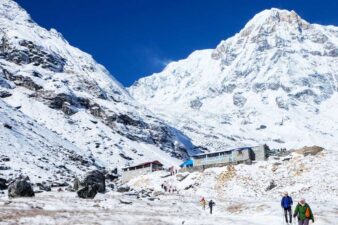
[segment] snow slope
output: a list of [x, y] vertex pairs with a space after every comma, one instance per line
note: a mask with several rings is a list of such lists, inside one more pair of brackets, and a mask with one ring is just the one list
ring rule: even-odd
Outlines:
[[21, 174], [29, 176], [33, 182], [49, 181], [51, 183], [59, 183], [68, 182], [88, 171], [96, 168], [95, 162], [89, 151], [88, 153], [81, 150], [68, 141], [65, 140], [49, 130], [37, 124], [38, 123], [16, 109], [11, 107], [0, 99], [0, 168], [0, 177], [7, 179], [19, 176]]
[[170, 127], [144, 107], [137, 103], [103, 66], [97, 63], [91, 56], [72, 46], [55, 29], [47, 30], [38, 26], [18, 4], [11, 0], [0, 0], [0, 95], [6, 103], [14, 107], [21, 106], [20, 111], [33, 119], [37, 120], [39, 124], [55, 132], [85, 152], [91, 152], [99, 165], [111, 169], [155, 159], [162, 161], [167, 165], [178, 164], [180, 158], [186, 157], [186, 153], [194, 148], [189, 139], [174, 128]]
[[338, 28], [334, 26], [325, 26], [309, 23], [301, 18], [293, 11], [281, 10], [272, 8], [259, 13], [250, 20], [240, 32], [222, 42], [214, 49], [210, 49], [193, 52], [188, 58], [170, 64], [161, 72], [139, 80], [128, 89], [132, 96], [175, 127], [181, 130], [192, 139], [193, 143], [209, 151], [221, 150], [225, 148], [247, 145], [253, 145], [266, 143], [271, 147], [298, 147], [315, 144], [328, 147], [337, 147], [338, 121], [337, 111], [338, 101], [337, 85], [338, 75]]

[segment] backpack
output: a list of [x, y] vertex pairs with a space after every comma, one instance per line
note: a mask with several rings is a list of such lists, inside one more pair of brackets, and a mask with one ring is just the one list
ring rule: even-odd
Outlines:
[[311, 216], [310, 208], [308, 207], [307, 207], [305, 212], [305, 216], [306, 218], [310, 218]]

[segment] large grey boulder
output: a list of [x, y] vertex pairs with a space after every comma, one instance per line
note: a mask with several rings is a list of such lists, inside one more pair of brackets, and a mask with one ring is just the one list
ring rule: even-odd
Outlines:
[[99, 185], [97, 184], [92, 184], [94, 185], [89, 185], [84, 187], [77, 191], [78, 197], [87, 199], [90, 198], [88, 199], [93, 199], [96, 195], [97, 194], [99, 189]]
[[95, 171], [88, 172], [85, 176], [84, 180], [81, 182], [81, 186], [87, 187], [88, 186], [96, 184], [98, 185], [98, 192], [103, 193], [104, 193], [106, 189], [105, 180], [105, 174], [98, 170], [93, 170]]
[[8, 190], [8, 197], [12, 198], [17, 197], [31, 197], [35, 196], [33, 189], [28, 177], [18, 177], [14, 182], [9, 185]]
[[6, 186], [7, 180], [6, 179], [0, 178], [0, 190], [4, 190], [7, 189], [7, 184]]

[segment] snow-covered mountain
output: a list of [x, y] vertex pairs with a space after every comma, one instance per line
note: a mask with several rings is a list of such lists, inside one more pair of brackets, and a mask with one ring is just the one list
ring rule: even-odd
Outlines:
[[191, 138], [194, 144], [211, 151], [224, 149], [228, 147], [266, 143], [273, 147], [296, 147], [315, 144], [327, 147], [338, 146], [337, 136], [338, 132], [338, 82], [338, 27], [311, 24], [301, 18], [293, 11], [281, 10], [273, 8], [259, 13], [250, 20], [240, 32], [222, 42], [214, 49], [195, 51], [186, 59], [171, 63], [161, 72], [138, 80], [129, 90], [132, 96], [141, 103], [148, 106], [154, 112]]
[[[0, 0], [0, 97], [15, 110], [21, 111], [24, 115], [36, 120], [38, 124], [54, 132], [59, 136], [72, 143], [76, 148], [93, 157], [98, 165], [111, 169], [148, 160], [159, 160], [165, 164], [170, 165], [179, 162], [178, 158], [185, 157], [187, 151], [193, 148], [188, 138], [175, 129], [167, 125], [133, 99], [121, 84], [116, 81], [103, 66], [99, 65], [91, 56], [72, 46], [55, 29], [47, 30], [34, 23], [25, 10], [12, 0]], [[5, 148], [1, 141], [0, 148], [3, 153]], [[43, 136], [48, 134], [43, 131]]]

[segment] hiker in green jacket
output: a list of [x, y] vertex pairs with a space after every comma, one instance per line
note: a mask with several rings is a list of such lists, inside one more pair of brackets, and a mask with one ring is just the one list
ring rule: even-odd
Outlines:
[[314, 223], [314, 217], [312, 211], [310, 207], [305, 201], [305, 199], [301, 199], [299, 203], [297, 205], [294, 212], [294, 217], [298, 216], [298, 225], [308, 225], [310, 220]]

